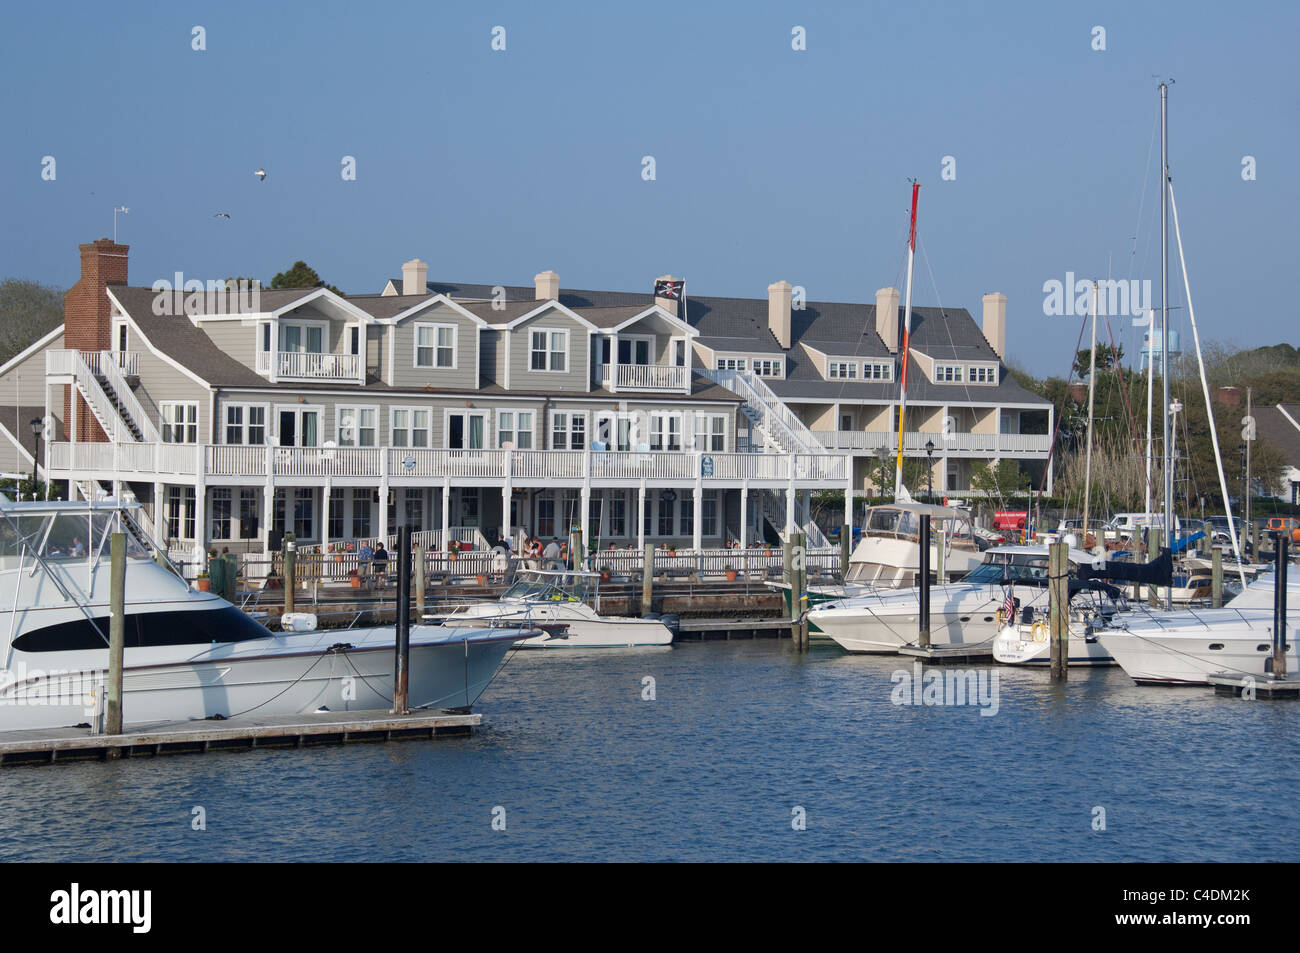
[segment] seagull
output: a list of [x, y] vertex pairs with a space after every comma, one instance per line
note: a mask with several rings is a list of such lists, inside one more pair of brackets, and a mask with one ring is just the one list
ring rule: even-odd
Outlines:
[[230, 214], [222, 212], [224, 213], [215, 213], [214, 217], [230, 219]]
[[260, 180], [264, 180], [267, 174], [264, 169], [260, 168], [254, 173]]

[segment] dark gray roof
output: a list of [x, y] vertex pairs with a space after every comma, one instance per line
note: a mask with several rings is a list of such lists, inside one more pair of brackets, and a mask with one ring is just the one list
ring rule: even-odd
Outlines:
[[[1283, 455], [1288, 466], [1300, 468], [1300, 432], [1274, 404], [1254, 408], [1258, 436]], [[1300, 421], [1300, 404], [1282, 404], [1286, 411], [1295, 421]]]

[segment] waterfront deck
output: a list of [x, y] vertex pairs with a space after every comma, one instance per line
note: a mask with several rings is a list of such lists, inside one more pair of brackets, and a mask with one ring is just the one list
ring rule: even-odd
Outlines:
[[290, 748], [407, 739], [427, 739], [451, 735], [465, 736], [482, 723], [482, 715], [422, 711], [400, 716], [384, 711], [353, 711], [179, 722], [126, 725], [121, 735], [93, 735], [84, 727], [0, 732], [0, 766], [76, 761], [261, 748]]

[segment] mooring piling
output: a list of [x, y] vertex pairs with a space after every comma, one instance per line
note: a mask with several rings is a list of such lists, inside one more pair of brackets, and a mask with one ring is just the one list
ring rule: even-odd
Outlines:
[[410, 629], [411, 538], [411, 528], [408, 523], [398, 527], [397, 585], [394, 696], [392, 714], [404, 715], [409, 713], [408, 696], [409, 679]]
[[108, 683], [105, 715], [105, 733], [112, 735], [121, 734], [123, 723], [123, 669], [124, 665], [126, 538], [125, 533], [117, 532], [110, 536], [110, 601]]
[[654, 558], [655, 548], [652, 543], [645, 543], [643, 551], [643, 561], [641, 585], [641, 613], [643, 617], [652, 613], [654, 581]]
[[1068, 677], [1068, 564], [1068, 547], [1063, 543], [1054, 543], [1049, 548], [1049, 607], [1051, 647], [1050, 652], [1051, 680], [1064, 682]]
[[1276, 679], [1287, 679], [1286, 648], [1287, 588], [1288, 556], [1288, 531], [1274, 531], [1269, 534], [1274, 539], [1275, 577], [1273, 651], [1271, 673]]
[[920, 518], [919, 561], [917, 584], [919, 588], [919, 645], [923, 648], [930, 648], [930, 584], [929, 577], [930, 561], [931, 519], [929, 514], [922, 514]]
[[1221, 608], [1223, 604], [1223, 593], [1224, 577], [1222, 551], [1216, 548], [1211, 553], [1212, 604], [1213, 608]]
[[282, 611], [286, 614], [293, 613], [295, 609], [296, 575], [296, 541], [293, 533], [285, 533], [283, 543], [284, 583], [284, 607]]

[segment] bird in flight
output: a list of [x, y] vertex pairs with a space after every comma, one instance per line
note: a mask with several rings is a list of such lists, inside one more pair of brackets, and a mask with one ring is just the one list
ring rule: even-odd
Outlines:
[[217, 213], [213, 216], [219, 218], [230, 219], [230, 215], [227, 213], [221, 212], [223, 213]]
[[260, 180], [264, 180], [267, 174], [264, 169], [260, 168], [254, 173]]

